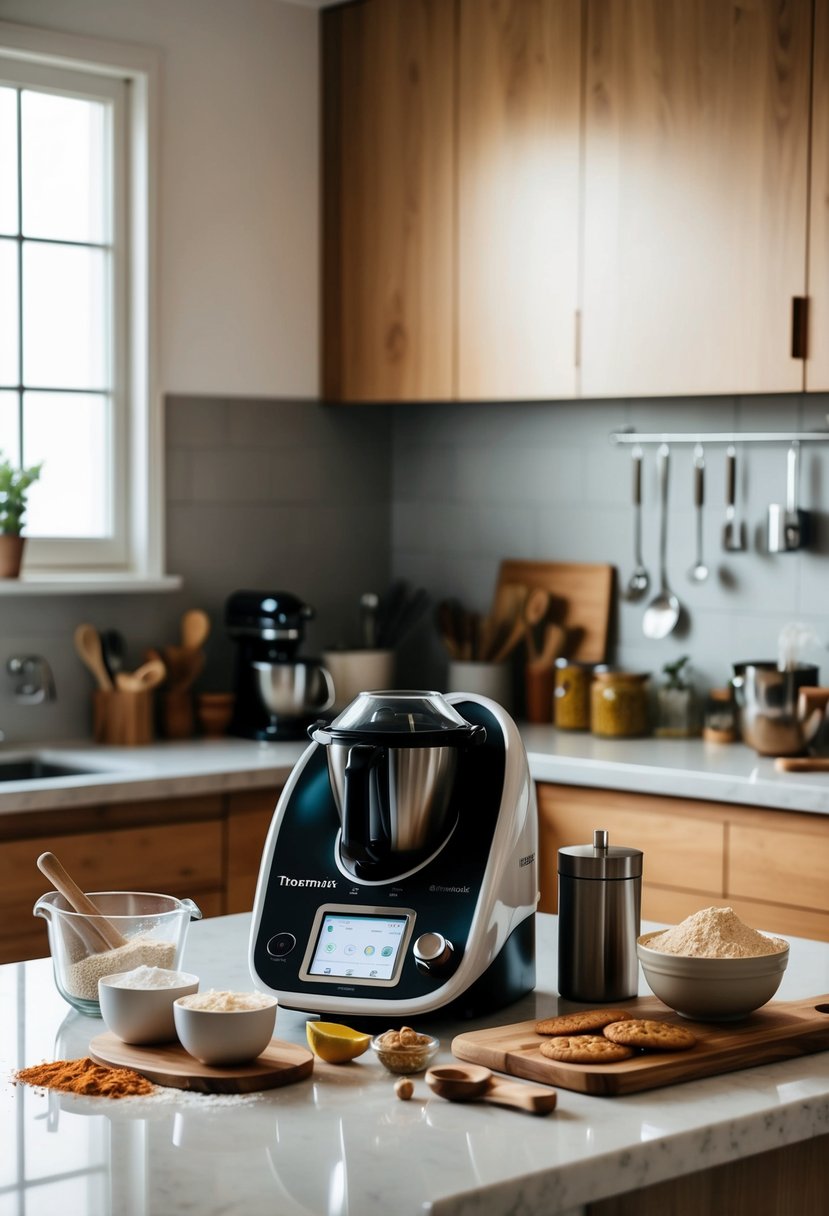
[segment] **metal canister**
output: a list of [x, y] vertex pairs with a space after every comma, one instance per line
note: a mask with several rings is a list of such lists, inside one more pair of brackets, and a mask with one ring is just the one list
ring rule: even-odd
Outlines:
[[590, 726], [590, 687], [594, 672], [605, 668], [598, 668], [593, 664], [582, 663], [560, 657], [555, 663], [554, 710], [554, 723], [557, 728], [567, 730], [588, 730]]
[[562, 848], [558, 852], [558, 991], [565, 999], [589, 1002], [619, 1001], [632, 998], [638, 993], [638, 965], [636, 942], [640, 931], [642, 852], [635, 848], [610, 845], [607, 830], [594, 830], [592, 844]]

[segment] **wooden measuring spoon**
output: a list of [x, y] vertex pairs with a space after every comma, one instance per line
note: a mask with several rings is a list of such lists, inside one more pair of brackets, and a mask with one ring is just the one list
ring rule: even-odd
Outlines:
[[532, 1114], [545, 1114], [554, 1109], [557, 1101], [557, 1093], [553, 1088], [502, 1080], [485, 1067], [477, 1065], [452, 1065], [429, 1068], [425, 1075], [426, 1084], [438, 1095], [450, 1101], [483, 1101], [520, 1110]]
[[115, 949], [126, 944], [127, 940], [117, 929], [100, 911], [94, 901], [89, 898], [74, 881], [53, 853], [46, 851], [37, 858], [37, 867], [67, 901], [74, 911], [91, 919], [85, 924], [103, 939], [101, 944], [96, 946], [96, 950]]
[[114, 687], [104, 660], [100, 636], [97, 630], [90, 624], [83, 623], [77, 626], [74, 633], [74, 641], [76, 650], [80, 658], [96, 679], [99, 689], [109, 691]]

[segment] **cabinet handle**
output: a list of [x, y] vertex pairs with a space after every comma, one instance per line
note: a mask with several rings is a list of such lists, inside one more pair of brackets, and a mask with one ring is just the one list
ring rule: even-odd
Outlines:
[[806, 359], [808, 355], [808, 297], [800, 297], [794, 296], [792, 300], [792, 324], [791, 357], [797, 359]]

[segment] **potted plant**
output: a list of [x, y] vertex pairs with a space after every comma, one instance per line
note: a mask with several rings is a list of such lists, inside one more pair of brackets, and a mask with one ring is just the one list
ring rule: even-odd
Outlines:
[[663, 665], [662, 672], [666, 681], [657, 689], [657, 723], [654, 734], [664, 737], [687, 737], [699, 734], [698, 708], [695, 689], [688, 683], [686, 666], [689, 662], [689, 656], [682, 656], [674, 661]]
[[8, 459], [0, 458], [0, 577], [15, 578], [19, 576], [25, 542], [25, 538], [21, 535], [24, 517], [27, 507], [28, 492], [32, 484], [40, 478], [42, 463], [26, 469], [15, 468]]

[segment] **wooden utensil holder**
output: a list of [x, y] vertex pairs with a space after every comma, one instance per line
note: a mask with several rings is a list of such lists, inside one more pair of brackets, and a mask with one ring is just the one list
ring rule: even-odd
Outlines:
[[161, 697], [161, 730], [165, 738], [178, 740], [192, 738], [195, 733], [195, 721], [193, 695], [189, 687], [185, 688], [172, 688], [164, 690]]
[[553, 720], [555, 672], [553, 667], [537, 667], [529, 662], [525, 667], [525, 706], [527, 720], [532, 723], [551, 724]]
[[153, 739], [153, 690], [130, 691], [118, 690], [96, 690], [93, 694], [93, 736], [96, 742], [123, 746], [148, 745]]

